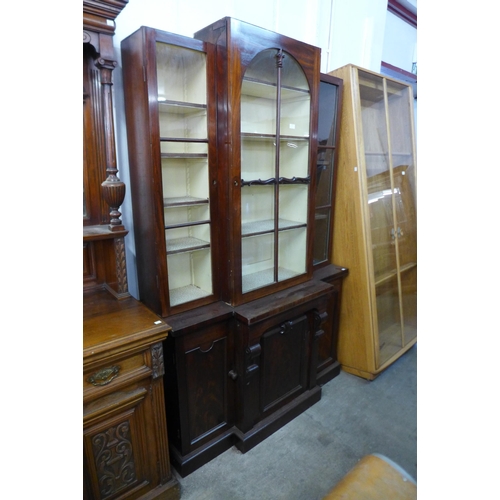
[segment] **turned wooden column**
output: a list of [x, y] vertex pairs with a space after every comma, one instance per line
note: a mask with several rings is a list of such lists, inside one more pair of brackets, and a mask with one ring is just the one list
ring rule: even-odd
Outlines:
[[102, 90], [103, 118], [105, 134], [105, 146], [106, 168], [107, 178], [101, 185], [103, 197], [110, 209], [109, 215], [110, 219], [109, 224], [111, 230], [122, 230], [123, 226], [119, 209], [125, 197], [125, 184], [118, 178], [117, 173], [114, 130], [112, 94], [112, 71], [117, 65], [116, 61], [99, 57], [96, 62], [96, 66], [100, 71]]

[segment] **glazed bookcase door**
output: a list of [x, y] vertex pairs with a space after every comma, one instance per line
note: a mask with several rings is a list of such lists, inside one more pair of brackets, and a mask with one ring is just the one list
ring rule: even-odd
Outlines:
[[[131, 168], [132, 187], [138, 259], [138, 274], [141, 299], [162, 316], [187, 310], [216, 300], [214, 279], [215, 259], [214, 217], [216, 201], [216, 182], [210, 177], [216, 163], [215, 130], [215, 90], [213, 76], [214, 51], [212, 47], [197, 40], [148, 28], [142, 28], [122, 43], [126, 100]], [[131, 81], [143, 70], [142, 65], [146, 68], [145, 91], [141, 100]], [[137, 116], [141, 116], [144, 108], [148, 110], [146, 122], [137, 127]], [[150, 137], [144, 137], [149, 129]], [[135, 56], [139, 50], [142, 57]]]
[[318, 149], [316, 169], [315, 216], [315, 227], [313, 251], [313, 265], [318, 268], [330, 263], [332, 251], [333, 212], [335, 202], [336, 170], [338, 143], [338, 130], [341, 110], [342, 88], [342, 80], [328, 75], [321, 74], [319, 95], [318, 130]]
[[378, 329], [377, 366], [383, 365], [416, 337], [416, 237], [414, 169], [409, 87], [394, 81], [389, 81], [381, 76], [358, 70], [367, 190], [366, 195], [373, 267], [376, 304], [376, 324]]
[[208, 128], [206, 65], [206, 53], [162, 42], [156, 42], [157, 85], [163, 204], [170, 306], [175, 307], [213, 294], [212, 275], [211, 219], [210, 214]]
[[310, 181], [309, 166], [310, 136], [309, 138], [311, 97], [308, 83], [304, 73], [295, 59], [281, 49], [266, 49], [256, 55], [244, 73], [241, 90], [241, 289], [243, 294], [304, 274], [307, 270], [307, 231]]

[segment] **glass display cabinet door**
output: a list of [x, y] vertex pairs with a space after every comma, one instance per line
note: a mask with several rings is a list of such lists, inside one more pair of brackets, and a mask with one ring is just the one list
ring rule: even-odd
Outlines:
[[172, 307], [212, 295], [212, 265], [209, 172], [209, 159], [207, 105], [206, 53], [162, 42], [156, 42], [158, 118], [159, 122], [164, 221], [167, 257], [169, 300]]
[[408, 128], [411, 124], [410, 118], [408, 88], [395, 82], [388, 82], [385, 78], [358, 70], [364, 145], [365, 165], [367, 181], [367, 196], [377, 309], [376, 313], [378, 328], [378, 359], [377, 366], [381, 366], [416, 336], [416, 241], [412, 234], [415, 226], [410, 229], [410, 218], [415, 216], [412, 191], [409, 180], [413, 166], [412, 147], [407, 138], [412, 136]]
[[316, 171], [315, 218], [315, 228], [313, 250], [313, 266], [319, 266], [330, 262], [331, 254], [332, 227], [335, 186], [335, 167], [337, 139], [338, 113], [340, 86], [340, 80], [328, 75], [321, 75], [319, 94], [318, 139], [318, 149]]
[[279, 49], [268, 49], [259, 53], [251, 62], [244, 74], [241, 90], [241, 233], [242, 294], [306, 273], [308, 203], [310, 182], [309, 164], [310, 91], [305, 75], [294, 57]]
[[416, 199], [414, 146], [412, 143], [413, 133], [411, 108], [413, 104], [410, 88], [395, 81], [386, 80], [387, 84], [388, 116], [390, 128], [391, 159], [395, 212], [395, 228], [402, 309], [403, 315], [403, 346], [417, 337], [417, 270]]

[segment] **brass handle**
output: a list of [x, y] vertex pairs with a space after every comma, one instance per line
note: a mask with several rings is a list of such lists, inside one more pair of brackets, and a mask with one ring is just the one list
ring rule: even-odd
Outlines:
[[103, 386], [108, 384], [117, 377], [121, 366], [114, 366], [103, 369], [95, 373], [87, 378], [87, 381], [95, 386]]

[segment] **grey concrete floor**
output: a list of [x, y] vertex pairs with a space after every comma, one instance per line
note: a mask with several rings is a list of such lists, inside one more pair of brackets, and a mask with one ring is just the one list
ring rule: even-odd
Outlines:
[[382, 454], [397, 463], [417, 480], [417, 347], [416, 345], [373, 381], [368, 381], [342, 371], [337, 377], [323, 386], [321, 400], [254, 448], [244, 454], [233, 447], [185, 478], [177, 476], [181, 487], [181, 500], [319, 500], [364, 456], [371, 453]]

